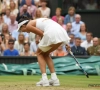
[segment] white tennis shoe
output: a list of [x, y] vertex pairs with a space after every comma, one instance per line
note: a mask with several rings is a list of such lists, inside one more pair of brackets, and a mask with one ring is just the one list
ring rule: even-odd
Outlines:
[[59, 79], [53, 80], [54, 79], [49, 79], [49, 82], [50, 86], [60, 86], [60, 84]]
[[49, 83], [48, 79], [45, 80], [41, 79], [40, 81], [36, 83], [36, 86], [50, 86]]

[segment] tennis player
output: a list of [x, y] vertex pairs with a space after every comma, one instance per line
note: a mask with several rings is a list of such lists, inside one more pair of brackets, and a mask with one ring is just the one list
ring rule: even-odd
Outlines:
[[[28, 18], [24, 18], [20, 19], [18, 23], [19, 23], [18, 26], [18, 30], [24, 32], [32, 32], [40, 36], [41, 36], [41, 40], [39, 44], [38, 45], [37, 55], [38, 61], [42, 75], [42, 79], [38, 82], [37, 81], [36, 86], [48, 86], [50, 85], [55, 86], [59, 86], [60, 84], [60, 83], [55, 71], [53, 62], [49, 54], [53, 51], [57, 49], [59, 46], [63, 44], [64, 45], [68, 45], [67, 47], [67, 49], [70, 49], [70, 46], [68, 44], [70, 39], [68, 36], [66, 31], [57, 23], [50, 19], [46, 18], [41, 18], [34, 20], [28, 20]], [[47, 65], [51, 73], [51, 79], [48, 80], [46, 72], [46, 65]]]

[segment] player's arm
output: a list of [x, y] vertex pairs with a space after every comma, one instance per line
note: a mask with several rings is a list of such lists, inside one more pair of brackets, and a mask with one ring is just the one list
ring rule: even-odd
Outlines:
[[34, 20], [33, 22], [33, 20], [29, 22], [26, 27], [27, 30], [36, 34], [42, 37], [43, 37], [43, 31], [37, 28], [36, 27], [36, 21]]

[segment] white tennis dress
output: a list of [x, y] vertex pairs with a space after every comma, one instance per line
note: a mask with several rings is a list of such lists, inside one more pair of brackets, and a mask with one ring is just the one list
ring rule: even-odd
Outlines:
[[67, 32], [62, 28], [59, 24], [52, 20], [47, 18], [38, 18], [40, 19], [36, 19], [36, 27], [41, 30], [44, 31], [43, 37], [40, 42], [38, 46], [43, 52], [46, 52], [51, 49], [50, 45], [60, 43], [62, 42], [62, 44], [68, 44], [70, 39], [68, 36]]

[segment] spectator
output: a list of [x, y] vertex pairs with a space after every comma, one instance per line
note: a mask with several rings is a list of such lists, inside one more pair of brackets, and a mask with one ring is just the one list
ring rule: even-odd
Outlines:
[[28, 11], [28, 6], [27, 5], [23, 5], [23, 9], [22, 13], [19, 12], [16, 19], [18, 21], [24, 16], [31, 18], [33, 17], [28, 13], [27, 9]]
[[5, 7], [9, 7], [10, 6], [10, 2], [13, 1], [14, 1], [15, 5], [16, 3], [16, 8], [18, 8], [18, 0], [3, 0], [3, 3], [5, 3]]
[[8, 44], [9, 47], [7, 47], [9, 48], [5, 50], [3, 54], [5, 56], [19, 56], [19, 54], [17, 50], [15, 49], [14, 48], [14, 40], [13, 39], [9, 39]]
[[30, 48], [31, 52], [35, 52], [36, 53], [38, 46], [38, 44], [41, 38], [39, 35], [36, 35], [35, 37], [35, 41], [31, 43]]
[[91, 55], [100, 56], [100, 47], [99, 42], [99, 38], [95, 37], [93, 39], [93, 46], [88, 47], [87, 50], [88, 54]]
[[8, 49], [9, 45], [8, 44], [9, 39], [12, 39], [11, 35], [8, 33], [6, 35], [5, 33], [4, 40], [4, 45], [5, 49]]
[[68, 53], [64, 51], [62, 46], [59, 46], [57, 50], [55, 50], [53, 56], [64, 56], [68, 54]]
[[86, 36], [86, 40], [81, 43], [81, 46], [85, 48], [86, 51], [88, 47], [93, 46], [93, 39], [92, 41], [93, 37], [93, 36], [91, 32], [87, 32]]
[[72, 31], [72, 24], [71, 23], [67, 23], [66, 28], [67, 33], [68, 35], [72, 34], [71, 29]]
[[57, 23], [60, 25], [66, 30], [66, 25], [64, 25], [64, 21], [63, 18], [59, 17], [61, 18], [58, 18]]
[[41, 0], [34, 0], [34, 3], [37, 8], [41, 6]]
[[9, 24], [10, 20], [10, 11], [11, 13], [10, 8], [7, 8], [6, 11], [6, 13], [3, 17], [5, 23]]
[[70, 39], [69, 45], [72, 47], [75, 45], [75, 38], [74, 34], [71, 34], [69, 35]]
[[20, 33], [18, 37], [18, 39], [19, 40], [15, 41], [14, 48], [19, 51], [19, 54], [24, 51], [24, 45], [23, 47], [25, 39], [24, 34]]
[[[18, 38], [19, 34], [21, 33], [16, 30], [15, 29], [12, 33], [12, 38], [14, 38], [14, 40], [18, 40]], [[29, 34], [26, 32], [20, 32], [24, 34], [25, 40], [26, 41], [30, 40], [29, 39]], [[33, 34], [32, 33], [32, 35], [33, 35]]]
[[42, 16], [41, 10], [39, 9], [37, 9], [36, 12], [35, 17], [34, 15], [33, 19], [41, 18]]
[[4, 55], [3, 54], [4, 49], [5, 50], [3, 41], [3, 37], [4, 37], [1, 33], [0, 35], [0, 56]]
[[5, 22], [2, 27], [2, 32], [1, 32], [5, 37], [6, 33], [8, 36], [9, 33], [8, 26]]
[[71, 23], [75, 21], [75, 8], [74, 7], [70, 7], [68, 10], [68, 14], [65, 16], [64, 21], [65, 26], [67, 23]]
[[75, 44], [72, 48], [71, 46], [71, 51], [72, 51], [74, 55], [87, 55], [87, 53], [85, 49], [85, 48], [80, 46], [81, 42], [81, 39], [77, 37], [76, 39], [75, 37]]
[[11, 1], [10, 4], [10, 9], [12, 14], [17, 15], [18, 13], [18, 9], [16, 7], [16, 3], [13, 1]]
[[[21, 8], [25, 3], [26, 5], [26, 0], [20, 0], [20, 4]], [[34, 0], [31, 0], [31, 4], [34, 5]]]
[[75, 15], [75, 20], [76, 21], [72, 22], [72, 31], [75, 36], [76, 37], [80, 30], [80, 25], [84, 23], [84, 22], [81, 21], [81, 16], [78, 14]]
[[45, 5], [47, 5], [47, 1], [45, 0], [43, 0], [41, 3], [41, 7], [39, 8], [42, 14], [42, 18], [43, 17], [49, 18], [50, 16], [50, 8]]
[[0, 15], [0, 34], [2, 31], [2, 27], [4, 23], [4, 21], [2, 15]]
[[10, 18], [11, 20], [8, 25], [9, 27], [9, 32], [11, 33], [15, 30], [17, 30], [18, 26], [18, 22], [16, 20], [16, 16], [14, 14], [10, 14]]
[[52, 21], [53, 19], [56, 23], [58, 20], [58, 18], [62, 18], [64, 21], [64, 17], [62, 16], [61, 15], [61, 8], [56, 8], [56, 14], [55, 12], [56, 15], [52, 17]]
[[[25, 0], [26, 3], [25, 3], [28, 7], [27, 11], [30, 15], [30, 16], [34, 17], [34, 16], [36, 12], [36, 8], [37, 10], [36, 6], [32, 5], [31, 1], [32, 3], [32, 0]], [[23, 7], [20, 8], [20, 13], [23, 13]]]
[[97, 8], [97, 2], [96, 4], [95, 0], [89, 0], [89, 3], [86, 5], [86, 9], [89, 10], [96, 10]]
[[80, 31], [77, 36], [78, 37], [80, 37], [82, 41], [86, 40], [86, 38], [87, 28], [85, 24], [84, 23], [80, 25]]
[[24, 45], [24, 52], [21, 53], [20, 56], [34, 56], [35, 55], [33, 51], [32, 53], [30, 50], [30, 43], [29, 42], [25, 42]]

